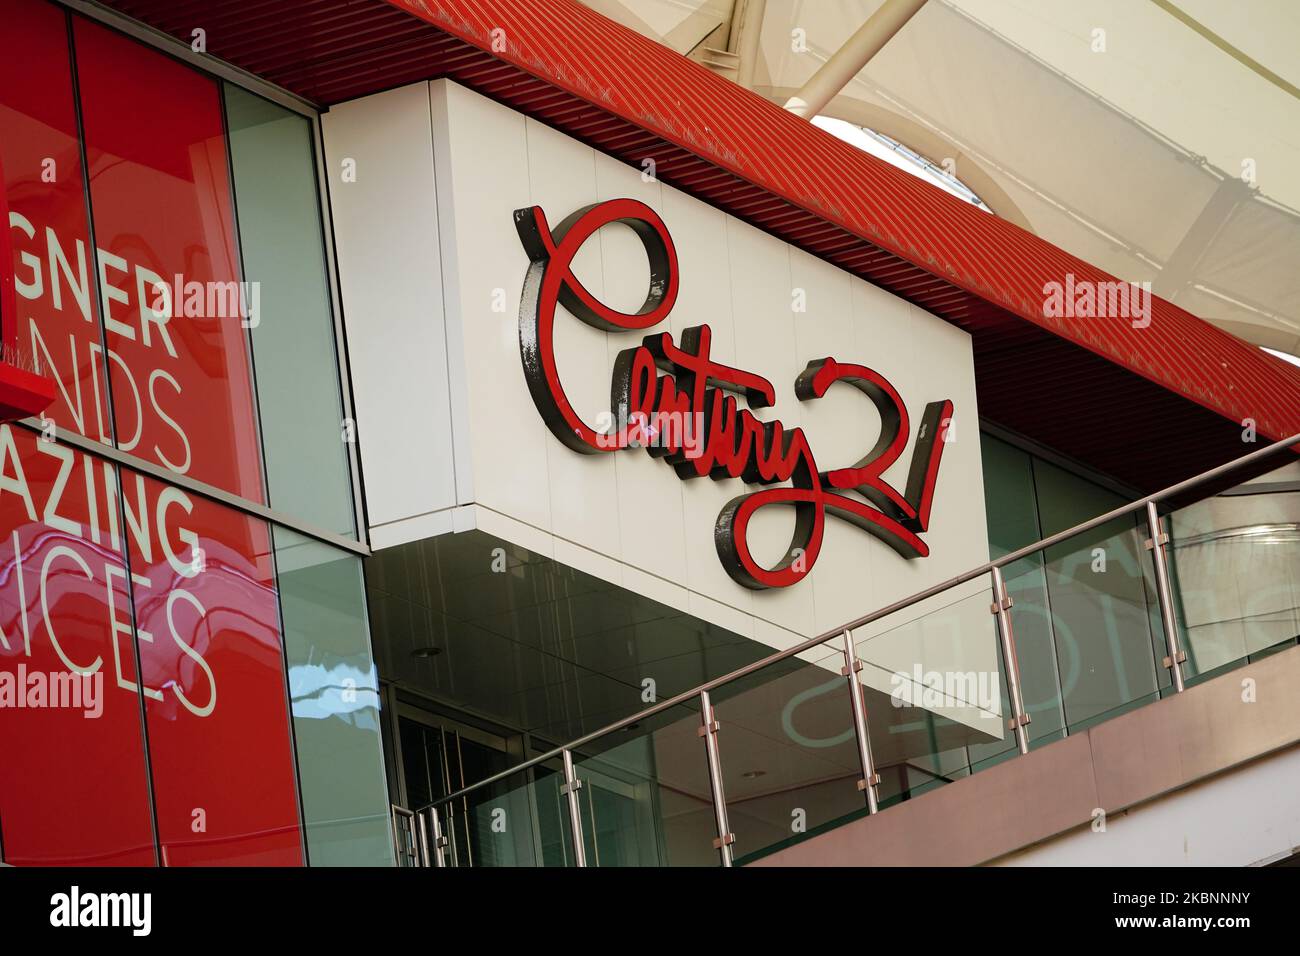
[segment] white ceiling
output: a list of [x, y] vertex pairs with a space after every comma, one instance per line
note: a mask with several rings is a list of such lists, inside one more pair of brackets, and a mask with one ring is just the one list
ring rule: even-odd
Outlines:
[[[1256, 344], [1300, 354], [1300, 59], [1295, 54], [1300, 28], [1300, 5], [1289, 0], [1086, 0], [930, 0], [825, 109], [822, 114], [874, 129], [941, 166], [949, 159], [959, 178], [996, 213], [1126, 280], [1152, 282], [1156, 293]], [[713, 68], [782, 105], [878, 7], [883, 0], [586, 0], [589, 6]], [[794, 49], [794, 30], [801, 30], [807, 49]]]

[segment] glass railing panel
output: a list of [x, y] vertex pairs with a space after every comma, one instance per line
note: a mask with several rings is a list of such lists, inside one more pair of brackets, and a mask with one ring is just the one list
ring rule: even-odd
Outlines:
[[566, 802], [560, 790], [563, 774], [550, 767], [540, 766], [516, 772], [501, 780], [477, 789], [438, 808], [440, 824], [448, 841], [445, 851], [446, 865], [462, 867], [542, 867], [574, 865]]
[[[1031, 748], [1073, 734], [1172, 692], [1170, 675], [1161, 662], [1166, 650], [1144, 513], [1135, 511], [1003, 567]], [[882, 809], [1016, 756], [1007, 662], [999, 639], [990, 576], [986, 575], [853, 631]], [[861, 770], [840, 638], [712, 690], [733, 852], [738, 865], [863, 814], [867, 807], [857, 785]], [[1300, 465], [1296, 475], [1180, 508], [1167, 517], [1169, 567], [1188, 683], [1300, 643]], [[716, 824], [697, 699], [573, 750], [583, 845], [588, 865], [718, 865]], [[446, 807], [451, 865], [573, 865], [572, 830], [557, 768], [543, 767], [522, 772]]]
[[882, 808], [953, 781], [1015, 753], [1015, 742], [1005, 723], [1010, 712], [1004, 664], [1000, 650], [990, 577], [985, 575], [854, 631], [855, 646], [863, 667], [860, 676], [864, 689], [873, 759], [881, 781], [878, 789]]
[[1166, 517], [1165, 526], [1170, 538], [1167, 549], [1181, 649], [1187, 654], [1182, 671], [1188, 684], [1203, 680], [1245, 662], [1295, 644], [1300, 633], [1300, 465], [1293, 464], [1242, 484], [1228, 492], [1176, 510]]
[[1065, 717], [1057, 645], [1052, 619], [1052, 606], [1049, 598], [1046, 562], [1043, 552], [1036, 552], [1005, 566], [1002, 571], [1008, 595], [1012, 600], [1011, 616], [1024, 705], [1030, 721], [1026, 728], [1030, 748], [1034, 748], [1065, 737]]
[[664, 711], [573, 751], [575, 773], [582, 786], [578, 792], [587, 866], [716, 866], [721, 861], [712, 843], [717, 836], [704, 742], [697, 733], [702, 722], [697, 701]]
[[[1058, 718], [1070, 734], [1159, 698], [1161, 679], [1159, 664], [1163, 638], [1143, 544], [1145, 530], [1133, 516], [1126, 516], [1074, 536], [1042, 551], [1042, 578], [1029, 569], [1016, 577], [1019, 596], [1011, 613], [1022, 673], [1028, 677], [1025, 693], [1032, 740], [1056, 739]], [[1041, 640], [1043, 626], [1050, 628], [1051, 647]], [[1055, 684], [1047, 661], [1054, 654]]]
[[841, 673], [844, 663], [842, 638], [787, 659], [712, 691], [712, 698], [719, 729], [718, 742], [730, 828], [735, 837], [733, 852], [737, 865], [866, 812], [866, 797], [857, 787], [862, 774], [855, 736], [851, 697], [847, 680]]
[[[884, 767], [880, 771], [879, 806], [883, 809], [920, 796], [927, 792], [971, 775], [973, 771], [965, 748], [956, 748]], [[1013, 747], [1008, 756], [1016, 754]]]

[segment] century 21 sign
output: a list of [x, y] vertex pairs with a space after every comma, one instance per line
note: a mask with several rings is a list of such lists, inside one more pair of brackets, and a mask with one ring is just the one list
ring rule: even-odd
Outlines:
[[[821, 397], [834, 382], [846, 382], [870, 398], [883, 423], [874, 446], [854, 465], [820, 472], [803, 430], [760, 420], [749, 410], [775, 404], [774, 385], [761, 376], [715, 362], [710, 356], [711, 332], [707, 324], [684, 330], [679, 345], [668, 332], [647, 335], [639, 346], [621, 351], [614, 364], [611, 393], [612, 429], [599, 431], [580, 418], [567, 398], [557, 370], [553, 335], [558, 303], [591, 327], [614, 333], [646, 330], [669, 318], [679, 287], [677, 254], [664, 222], [648, 205], [625, 197], [589, 206], [574, 212], [553, 231], [539, 206], [514, 211], [515, 226], [530, 260], [520, 305], [519, 332], [523, 368], [534, 403], [553, 434], [572, 450], [590, 455], [639, 446], [670, 464], [681, 478], [740, 478], [751, 484], [790, 483], [733, 497], [717, 516], [714, 538], [720, 559], [732, 579], [751, 589], [787, 587], [803, 579], [815, 564], [822, 545], [827, 512], [879, 537], [906, 558], [926, 557], [930, 551], [919, 535], [927, 530], [935, 485], [953, 410], [952, 401], [930, 402], [922, 415], [905, 492], [900, 493], [882, 475], [904, 451], [910, 430], [907, 410], [895, 387], [873, 369], [828, 358], [811, 360], [795, 382], [796, 396], [805, 401]], [[644, 303], [636, 313], [617, 312], [593, 296], [573, 274], [572, 263], [579, 249], [598, 229], [612, 223], [623, 223], [640, 238], [650, 265], [650, 283]], [[747, 530], [755, 513], [769, 504], [793, 507], [796, 525], [785, 555], [774, 567], [763, 567], [750, 552]]]

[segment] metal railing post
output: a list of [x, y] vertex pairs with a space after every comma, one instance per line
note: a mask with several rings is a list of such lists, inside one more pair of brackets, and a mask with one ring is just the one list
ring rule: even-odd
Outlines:
[[562, 753], [563, 768], [565, 781], [560, 790], [567, 797], [575, 863], [576, 867], [586, 867], [586, 861], [580, 805], [578, 793], [583, 783], [576, 777], [571, 752], [566, 748]]
[[711, 792], [718, 836], [713, 842], [713, 847], [718, 850], [722, 867], [730, 867], [734, 864], [732, 848], [735, 838], [729, 827], [727, 807], [723, 785], [717, 739], [719, 725], [716, 720], [708, 690], [699, 694], [702, 722], [697, 734], [704, 739]]
[[445, 849], [449, 841], [442, 833], [437, 807], [432, 805], [428, 809], [431, 831], [431, 847], [432, 865], [438, 868], [446, 868]]
[[1024, 706], [1013, 628], [1010, 611], [1013, 601], [1007, 591], [1001, 568], [996, 566], [991, 569], [994, 600], [990, 609], [996, 619], [1004, 662], [1007, 670], [1008, 692], [1012, 712], [1008, 724], [1014, 733], [1018, 750], [1022, 754], [1027, 754], [1029, 750], [1026, 726], [1031, 720]]
[[418, 866], [427, 868], [431, 865], [429, 836], [424, 815], [417, 812], [412, 819], [415, 831], [417, 849], [416, 856]]
[[847, 678], [853, 715], [854, 727], [862, 773], [857, 785], [865, 796], [868, 812], [874, 815], [878, 810], [878, 785], [881, 779], [874, 769], [863, 690], [858, 675], [862, 668], [850, 630], [843, 631], [845, 664], [841, 673]]
[[1162, 625], [1165, 634], [1167, 653], [1162, 663], [1170, 672], [1174, 691], [1181, 692], [1185, 689], [1181, 666], [1186, 659], [1185, 653], [1180, 649], [1165, 547], [1169, 540], [1168, 534], [1164, 532], [1156, 503], [1150, 500], [1146, 505], [1148, 528], [1152, 536], [1144, 541], [1144, 547], [1151, 552], [1154, 565], [1158, 600]]
[[[406, 865], [403, 861], [411, 861], [411, 865], [419, 866], [420, 851], [414, 813], [396, 804], [390, 804], [390, 821], [394, 849], [399, 867]], [[399, 820], [404, 822], [399, 825]]]

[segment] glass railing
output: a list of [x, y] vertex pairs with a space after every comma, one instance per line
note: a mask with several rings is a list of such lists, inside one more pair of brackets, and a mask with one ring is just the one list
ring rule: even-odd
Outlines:
[[565, 773], [552, 759], [534, 765], [513, 769], [416, 812], [393, 806], [393, 833], [398, 866], [481, 867], [563, 867], [577, 864], [565, 795]]
[[[1012, 628], [1021, 647], [1021, 633], [1032, 630], [1031, 618], [1050, 633], [1051, 646], [1044, 657], [1055, 665], [1035, 675], [1020, 675], [1035, 743], [1077, 732], [1127, 710], [1160, 699], [1163, 639], [1154, 580], [1148, 571], [1144, 543], [1149, 533], [1128, 514], [1105, 524], [1071, 536], [1039, 552], [1041, 568], [1036, 581], [1011, 608]], [[1021, 657], [1036, 658], [1025, 649]]]
[[1266, 477], [1236, 489], [1231, 493], [1175, 509], [1166, 520], [1180, 645], [1187, 658], [1181, 665], [1186, 683], [1193, 684], [1294, 643], [1300, 632], [1300, 583], [1295, 572], [1300, 563], [1300, 468], [1292, 468], [1296, 481], [1272, 482]]
[[579, 785], [574, 797], [579, 812], [586, 866], [684, 866], [717, 865], [718, 857], [710, 848], [714, 819], [708, 771], [698, 732], [701, 723], [698, 702], [694, 697], [589, 742], [581, 748], [572, 750], [573, 777]]
[[863, 811], [864, 799], [856, 784], [862, 775], [855, 741], [850, 690], [841, 672], [843, 656], [833, 652], [828, 659], [812, 662], [794, 657], [717, 688], [712, 695], [715, 721], [727, 731], [717, 739], [726, 756], [720, 763], [730, 830], [735, 836], [734, 852], [738, 858], [779, 845], [795, 835], [826, 828]]
[[[1298, 435], [1047, 538], [695, 688], [435, 802], [394, 825], [399, 858], [412, 865], [526, 866], [735, 865], [923, 794], [1297, 642], [1300, 622], [1300, 470], [1293, 462]], [[1289, 457], [1283, 470], [1210, 498], [1250, 465], [1252, 474]]]

